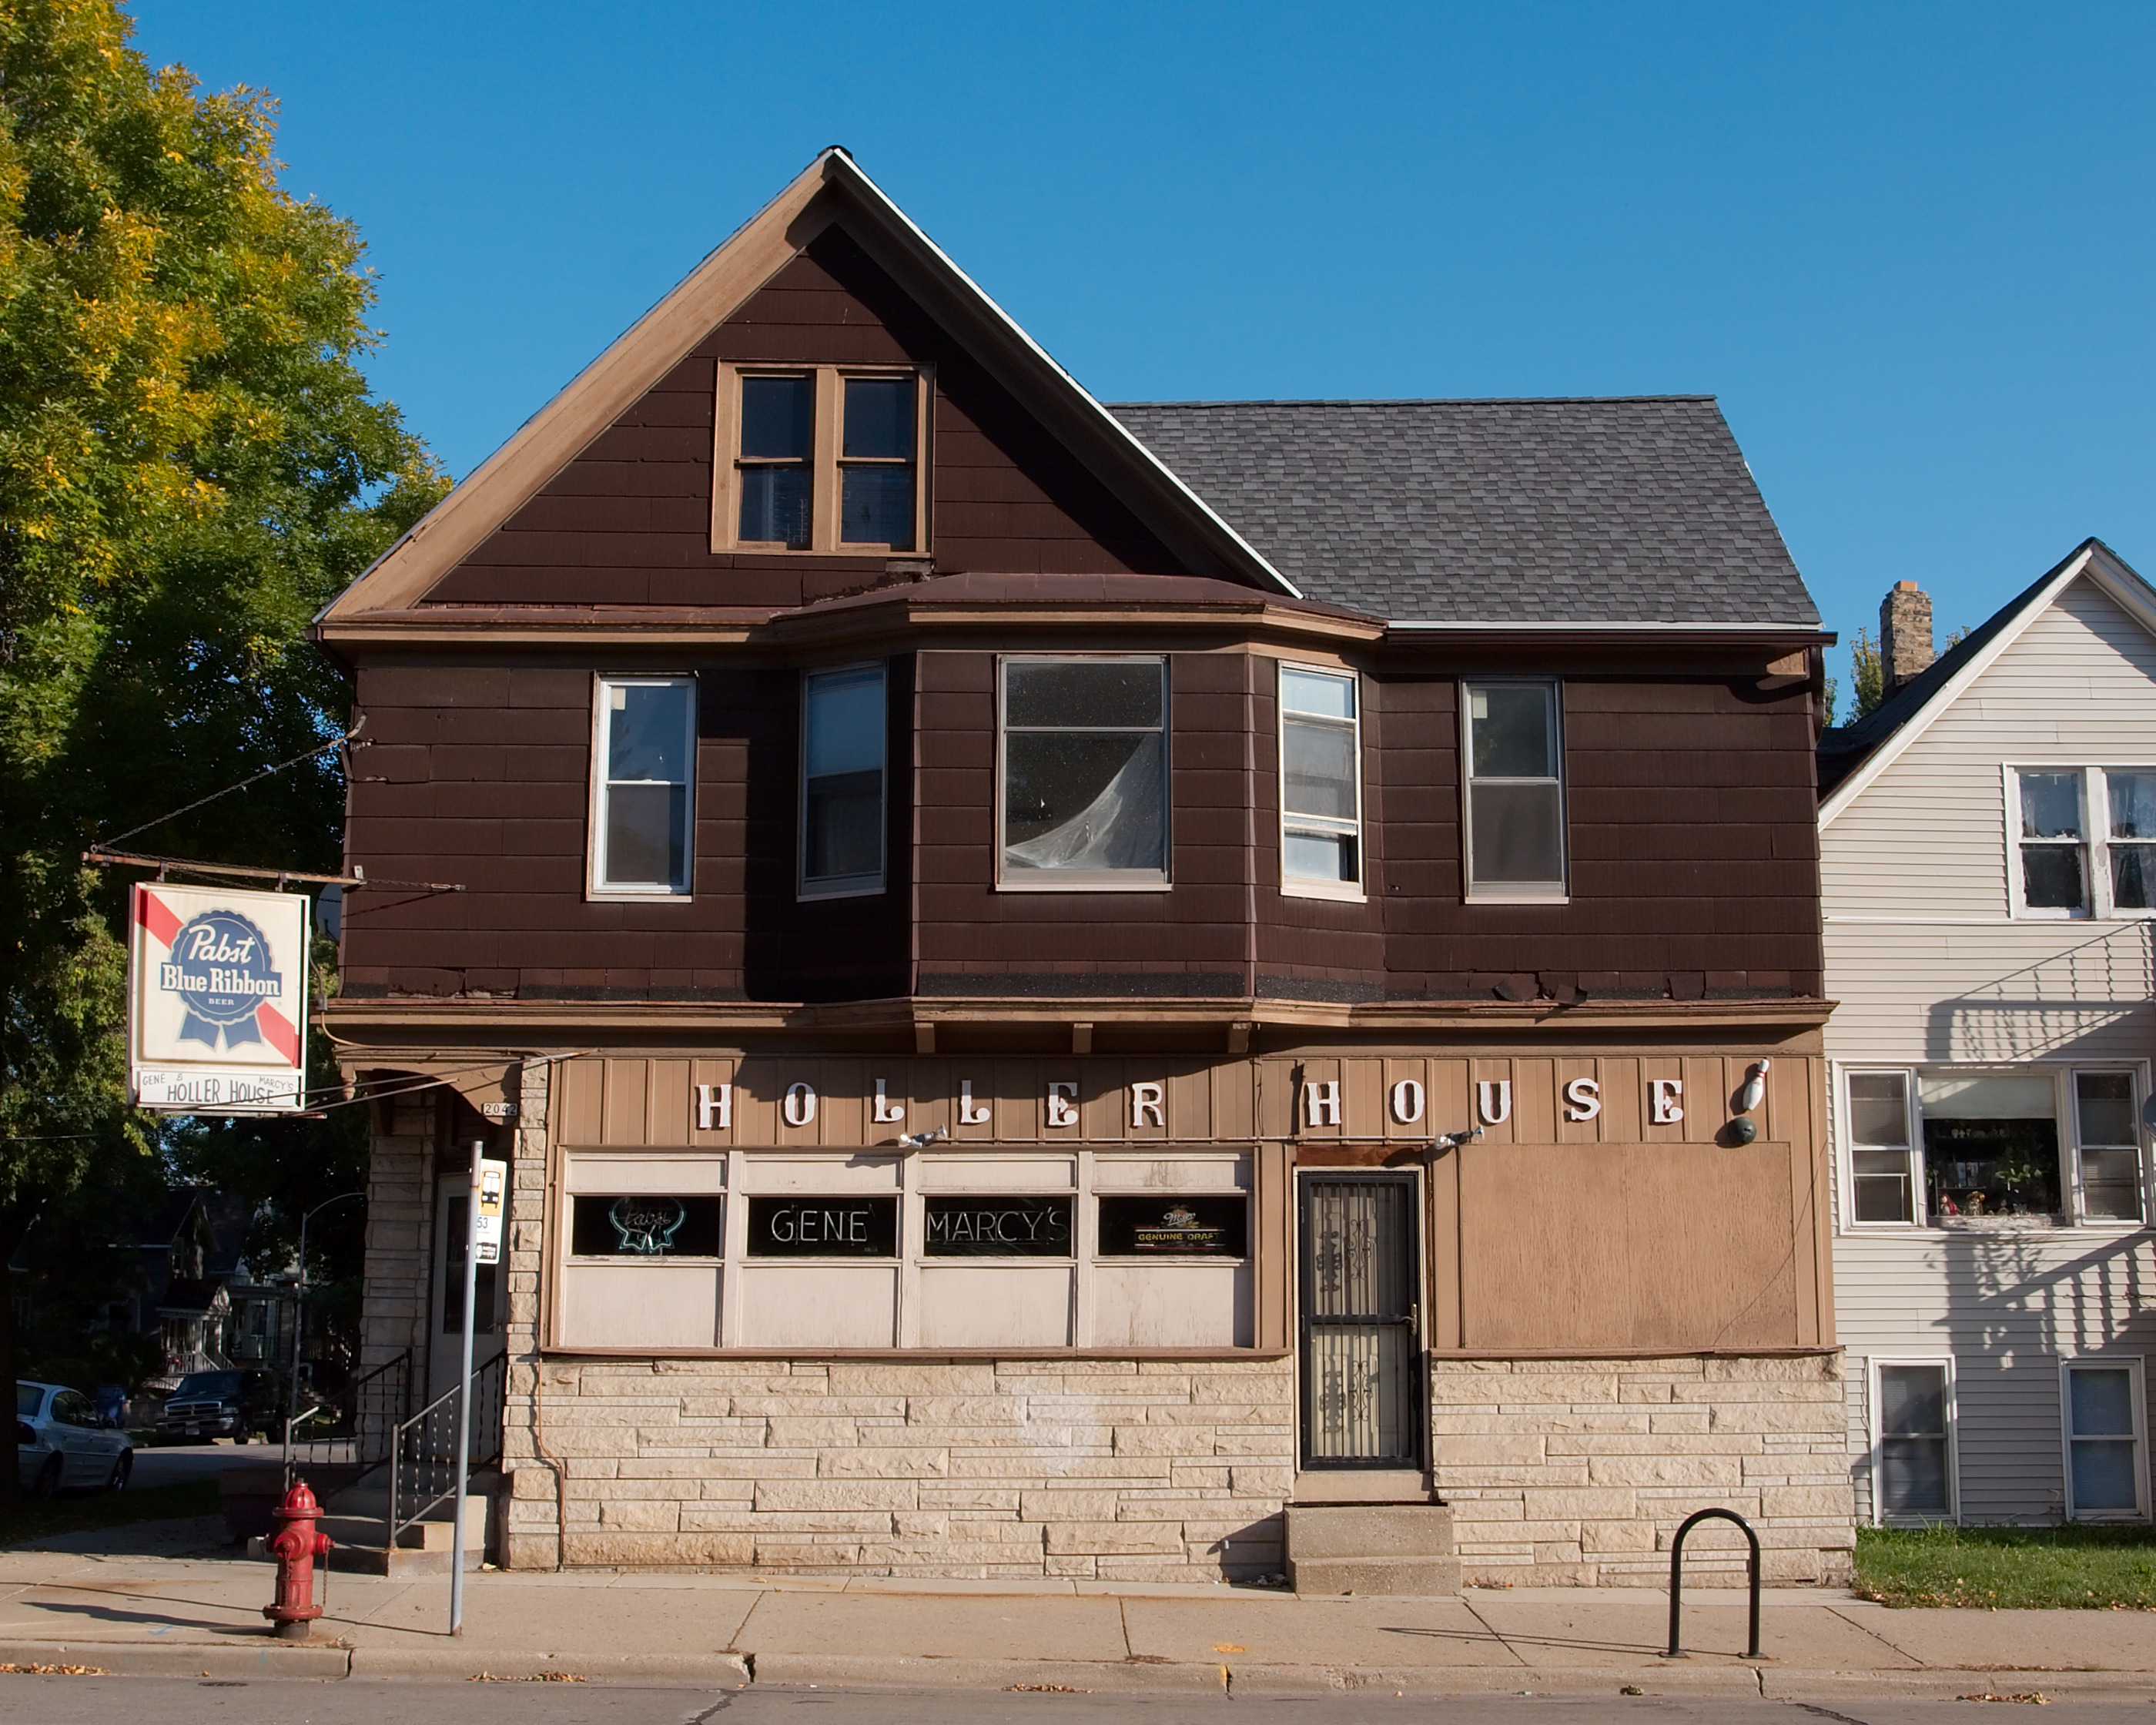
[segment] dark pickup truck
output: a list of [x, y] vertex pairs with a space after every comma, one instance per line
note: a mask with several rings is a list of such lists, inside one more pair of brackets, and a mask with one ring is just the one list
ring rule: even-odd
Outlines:
[[156, 1430], [159, 1444], [184, 1443], [228, 1436], [236, 1443], [245, 1444], [253, 1433], [263, 1433], [272, 1441], [281, 1439], [285, 1418], [285, 1403], [280, 1378], [273, 1370], [235, 1368], [190, 1373], [167, 1399]]

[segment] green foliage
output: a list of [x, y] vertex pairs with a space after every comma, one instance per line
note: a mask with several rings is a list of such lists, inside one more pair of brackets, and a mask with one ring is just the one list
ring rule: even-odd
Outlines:
[[1855, 723], [1873, 712], [1886, 698], [1883, 665], [1878, 644], [1869, 631], [1860, 629], [1851, 649], [1852, 681], [1856, 706], [1851, 722]]
[[1839, 684], [1837, 680], [1830, 676], [1825, 679], [1822, 701], [1824, 716], [1823, 725], [1832, 726], [1836, 722], [1835, 711], [1839, 699]]
[[1860, 1595], [1889, 1605], [2013, 1609], [2156, 1609], [2156, 1528], [2076, 1524], [2047, 1527], [1937, 1527], [1920, 1529], [1858, 1529], [1856, 1558], [1856, 1589]]
[[[110, 0], [0, 0], [0, 1204], [22, 1204], [151, 1145], [146, 1125], [124, 1106], [122, 881], [81, 867], [81, 850], [336, 735], [347, 699], [336, 670], [304, 639], [310, 618], [440, 494], [444, 480], [391, 406], [371, 396], [357, 364], [375, 339], [362, 321], [375, 292], [352, 224], [279, 187], [271, 100], [249, 90], [207, 95], [178, 67], [156, 72], [126, 44], [132, 25]], [[326, 757], [131, 841], [169, 854], [321, 870], [336, 865], [341, 801], [337, 762]]]

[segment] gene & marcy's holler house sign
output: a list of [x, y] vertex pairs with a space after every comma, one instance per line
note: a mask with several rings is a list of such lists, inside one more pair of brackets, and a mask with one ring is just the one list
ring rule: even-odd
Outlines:
[[[1722, 1055], [1497, 1058], [1438, 1056], [1237, 1060], [1169, 1069], [1138, 1060], [896, 1060], [590, 1057], [568, 1062], [560, 1101], [562, 1142], [572, 1146], [639, 1145], [905, 1148], [993, 1143], [1035, 1145], [1350, 1139], [1417, 1142], [1479, 1128], [1482, 1142], [1650, 1142], [1712, 1140], [1757, 1059], [1748, 1052]], [[1761, 1138], [1776, 1138], [1774, 1097], [1786, 1082], [1803, 1092], [1806, 1060], [1780, 1060], [1756, 1117]]]

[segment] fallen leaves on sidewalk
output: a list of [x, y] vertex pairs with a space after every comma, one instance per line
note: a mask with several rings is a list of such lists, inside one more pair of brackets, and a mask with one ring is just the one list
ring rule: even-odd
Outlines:
[[1004, 1692], [1091, 1693], [1091, 1690], [1052, 1683], [1017, 1683], [1004, 1686]]
[[1996, 1702], [2046, 1705], [2050, 1704], [2050, 1697], [2040, 1692], [2026, 1692], [2010, 1694], [1990, 1692], [1965, 1694], [1956, 1697], [1958, 1702]]
[[566, 1671], [548, 1671], [525, 1674], [497, 1674], [482, 1671], [473, 1675], [466, 1681], [478, 1682], [560, 1682], [579, 1683], [588, 1681], [582, 1675]]
[[47, 1664], [33, 1663], [0, 1663], [0, 1674], [87, 1676], [110, 1676], [110, 1672], [104, 1668], [77, 1664]]

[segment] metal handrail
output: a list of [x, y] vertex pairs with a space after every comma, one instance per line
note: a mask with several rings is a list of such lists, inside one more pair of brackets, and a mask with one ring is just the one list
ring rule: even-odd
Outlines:
[[[291, 1442], [285, 1464], [285, 1487], [288, 1491], [300, 1467], [337, 1463], [334, 1451], [341, 1445], [350, 1445], [349, 1461], [363, 1473], [388, 1459], [393, 1435], [408, 1401], [413, 1354], [408, 1347], [352, 1381], [332, 1403], [316, 1405], [331, 1409], [348, 1432]], [[299, 1451], [304, 1447], [311, 1453], [303, 1457]]]
[[1672, 1539], [1670, 1592], [1669, 1658], [1688, 1657], [1681, 1650], [1680, 1630], [1682, 1553], [1685, 1539], [1695, 1526], [1707, 1519], [1718, 1518], [1732, 1522], [1744, 1533], [1749, 1543], [1749, 1642], [1746, 1658], [1761, 1658], [1760, 1635], [1762, 1568], [1760, 1540], [1748, 1522], [1738, 1513], [1727, 1508], [1711, 1507], [1695, 1512], [1682, 1522]]
[[[388, 1455], [389, 1496], [386, 1544], [393, 1548], [403, 1533], [467, 1486], [470, 1480], [458, 1481], [454, 1462], [459, 1386], [448, 1390], [397, 1427]], [[508, 1358], [506, 1352], [474, 1371], [471, 1467], [475, 1470], [499, 1463], [503, 1452], [502, 1430]]]

